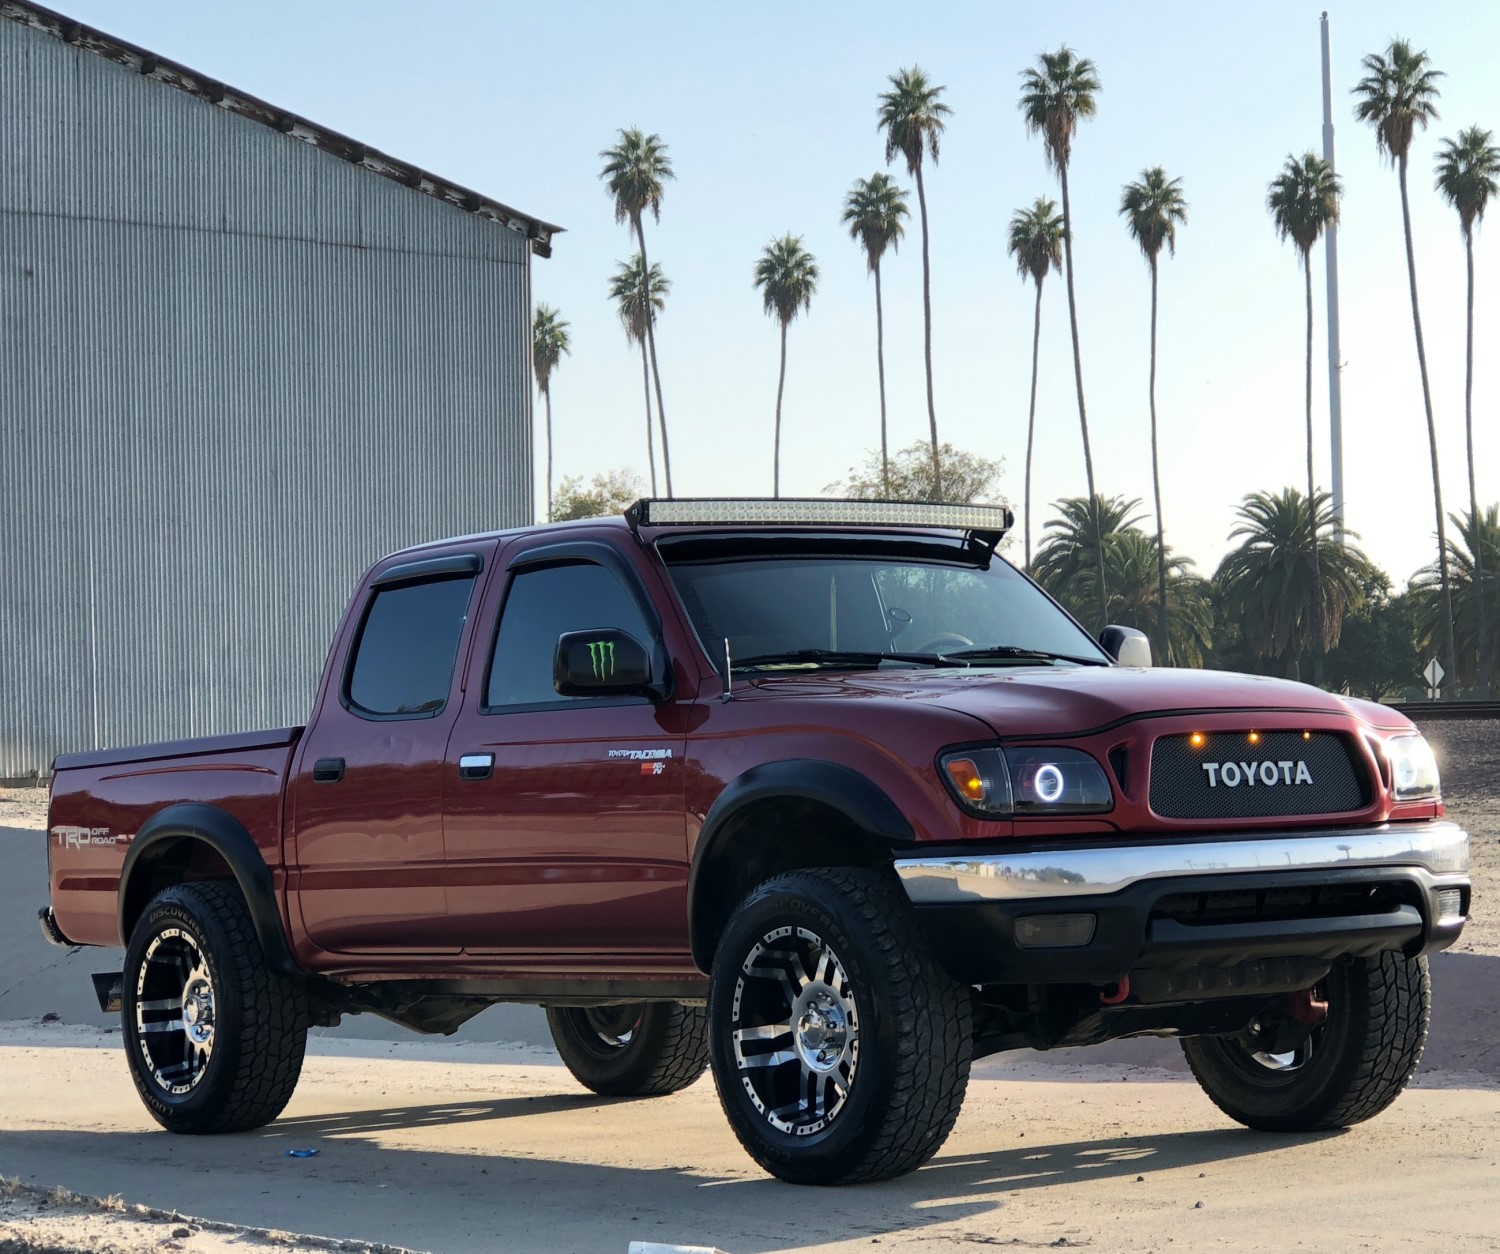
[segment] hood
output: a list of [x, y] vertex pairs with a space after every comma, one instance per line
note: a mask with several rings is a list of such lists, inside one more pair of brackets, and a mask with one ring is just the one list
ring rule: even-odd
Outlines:
[[1226, 672], [1174, 668], [1066, 667], [1025, 667], [886, 671], [846, 674], [824, 672], [755, 676], [754, 687], [767, 697], [839, 696], [921, 701], [960, 711], [986, 722], [998, 735], [1062, 736], [1086, 732], [1149, 714], [1235, 710], [1280, 710], [1359, 718], [1372, 725], [1395, 728], [1411, 725], [1400, 712], [1362, 701], [1352, 701], [1309, 685], [1283, 679]]

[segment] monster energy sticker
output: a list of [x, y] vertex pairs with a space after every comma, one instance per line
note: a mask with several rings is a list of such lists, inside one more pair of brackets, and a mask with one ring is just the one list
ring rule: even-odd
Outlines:
[[615, 669], [614, 641], [588, 641], [588, 646], [593, 676], [597, 679], [605, 679], [613, 677]]

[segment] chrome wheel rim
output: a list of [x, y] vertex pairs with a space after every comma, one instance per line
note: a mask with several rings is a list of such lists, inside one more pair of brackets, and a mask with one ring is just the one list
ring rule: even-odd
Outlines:
[[586, 1022], [601, 1044], [611, 1049], [622, 1049], [628, 1047], [642, 1024], [643, 1006], [639, 1004], [624, 1005], [587, 1008], [584, 1012]]
[[135, 1032], [147, 1070], [164, 1092], [172, 1096], [187, 1096], [201, 1081], [212, 1057], [216, 1027], [216, 998], [212, 975], [200, 944], [190, 935], [178, 927], [167, 928], [152, 938], [141, 960], [135, 987]]
[[860, 1020], [853, 989], [845, 967], [833, 949], [816, 933], [804, 927], [782, 926], [767, 932], [750, 950], [739, 969], [731, 1009], [730, 1037], [736, 1069], [751, 1104], [775, 1130], [803, 1138], [825, 1130], [847, 1105], [857, 1071], [860, 1046]]

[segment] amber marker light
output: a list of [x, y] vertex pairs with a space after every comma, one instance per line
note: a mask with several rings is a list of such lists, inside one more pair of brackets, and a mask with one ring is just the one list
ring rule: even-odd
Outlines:
[[983, 801], [986, 792], [985, 783], [972, 759], [960, 757], [949, 760], [946, 764], [947, 773], [962, 796], [973, 801]]
[[1248, 735], [1248, 740], [1250, 744], [1258, 744], [1260, 740], [1260, 734], [1256, 731], [1251, 731]]
[[1199, 732], [1193, 732], [1190, 737], [1190, 743], [1194, 748], [1202, 747], [1206, 739], [1203, 733]]
[[1304, 741], [1310, 741], [1312, 732], [1305, 730], [1302, 734]]

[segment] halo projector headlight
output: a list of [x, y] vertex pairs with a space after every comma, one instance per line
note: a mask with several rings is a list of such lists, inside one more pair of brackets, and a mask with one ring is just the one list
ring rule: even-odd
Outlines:
[[1075, 749], [1034, 747], [1010, 748], [987, 747], [953, 750], [939, 757], [940, 772], [953, 795], [966, 810], [987, 818], [1057, 814], [1105, 813], [1113, 808], [1113, 794], [1104, 770], [1090, 755]]
[[1386, 750], [1391, 770], [1391, 791], [1393, 799], [1399, 801], [1438, 800], [1441, 796], [1439, 771], [1430, 745], [1421, 734], [1407, 734], [1391, 738], [1387, 743]]

